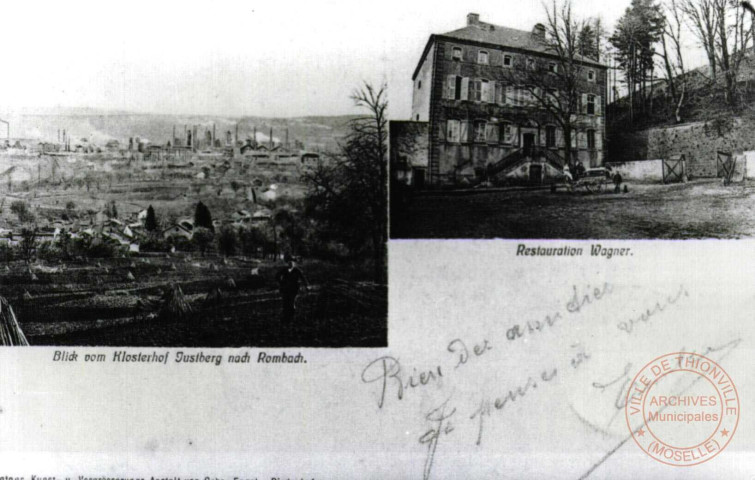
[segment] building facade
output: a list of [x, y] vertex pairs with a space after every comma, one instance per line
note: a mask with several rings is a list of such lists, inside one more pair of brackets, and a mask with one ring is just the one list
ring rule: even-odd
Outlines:
[[[564, 99], [557, 85], [564, 76], [564, 61], [549, 48], [544, 27], [538, 23], [530, 33], [482, 22], [477, 14], [468, 14], [466, 27], [448, 33], [431, 35], [413, 75], [412, 123], [427, 123], [427, 171], [421, 174], [430, 186], [471, 184], [489, 180], [541, 183], [560, 177], [566, 162], [565, 135], [556, 108], [549, 108], [543, 103], [553, 101], [555, 106]], [[577, 104], [570, 108], [572, 158], [570, 164], [582, 163], [587, 168], [603, 165], [607, 68], [595, 60], [579, 56], [573, 75], [578, 85]]]

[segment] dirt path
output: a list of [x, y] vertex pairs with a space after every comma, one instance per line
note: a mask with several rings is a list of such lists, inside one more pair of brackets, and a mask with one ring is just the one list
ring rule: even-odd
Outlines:
[[391, 238], [492, 238], [543, 239], [551, 238], [568, 239], [681, 239], [704, 238], [738, 238], [755, 236], [755, 184], [740, 184], [724, 187], [719, 180], [702, 180], [683, 185], [629, 185], [630, 194], [605, 193], [592, 195], [542, 191], [483, 193], [465, 196], [432, 195], [415, 197], [405, 212], [391, 212]]

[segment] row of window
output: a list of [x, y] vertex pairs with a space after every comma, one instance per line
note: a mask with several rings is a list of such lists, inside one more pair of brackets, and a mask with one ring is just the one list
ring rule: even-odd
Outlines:
[[[467, 78], [455, 75], [448, 75], [444, 92], [444, 98], [450, 100], [465, 100], [484, 103], [494, 103], [500, 105], [527, 107], [544, 106], [549, 104], [557, 105], [560, 100], [558, 91], [554, 89], [543, 91], [540, 87], [507, 85], [500, 82], [493, 82], [486, 79]], [[582, 94], [581, 99], [580, 111], [587, 115], [600, 115], [602, 102], [600, 95]]]
[[[489, 52], [485, 50], [478, 50], [477, 55], [477, 63], [483, 65], [490, 65], [490, 59]], [[512, 54], [504, 54], [502, 58], [501, 66], [505, 68], [513, 68], [514, 64], [514, 59]], [[453, 47], [452, 57], [454, 60], [461, 61], [463, 57], [463, 51], [461, 47]], [[535, 70], [537, 67], [537, 61], [532, 57], [527, 57], [525, 62], [527, 70]], [[559, 69], [558, 63], [549, 61], [546, 66], [548, 73], [558, 73]], [[596, 74], [594, 69], [587, 69], [587, 80], [591, 82], [596, 82]]]
[[[446, 141], [450, 143], [482, 143], [495, 144], [499, 143], [511, 145], [518, 143], [515, 126], [509, 122], [498, 122], [455, 120], [447, 120]], [[590, 129], [585, 132], [573, 132], [571, 142], [574, 148], [580, 147], [595, 150], [598, 146], [595, 140], [600, 138], [594, 129]], [[563, 146], [562, 130], [552, 125], [547, 125], [544, 130], [543, 145], [548, 148], [554, 148]], [[578, 142], [578, 137], [584, 135], [584, 139]], [[470, 138], [470, 125], [472, 129]]]

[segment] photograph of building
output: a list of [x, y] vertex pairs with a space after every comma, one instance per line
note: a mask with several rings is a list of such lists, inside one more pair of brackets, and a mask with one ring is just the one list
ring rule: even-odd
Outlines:
[[[421, 160], [414, 169], [418, 176], [424, 176], [428, 186], [469, 185], [485, 181], [517, 180], [537, 184], [554, 181], [561, 177], [564, 165], [581, 163], [586, 167], [599, 167], [604, 159], [606, 66], [582, 54], [572, 59], [561, 58], [546, 40], [546, 26], [535, 24], [531, 31], [523, 31], [483, 22], [477, 13], [469, 13], [464, 28], [445, 33], [431, 35], [412, 77], [414, 83], [411, 122], [427, 123], [428, 147], [426, 167]], [[567, 113], [577, 118], [571, 118], [571, 159], [567, 162], [564, 128], [559, 118]], [[559, 105], [569, 99], [562, 90], [567, 80], [575, 80], [578, 89], [575, 106]], [[572, 67], [577, 71], [567, 74], [559, 73], [559, 69]]]
[[[391, 203], [391, 238], [553, 238], [576, 239], [605, 238], [735, 238], [755, 236], [755, 225], [739, 218], [737, 201], [713, 201], [731, 197], [732, 188], [741, 188], [751, 209], [748, 182], [755, 174], [751, 108], [755, 100], [752, 78], [755, 67], [751, 26], [755, 12], [748, 3], [707, 6], [721, 21], [708, 47], [693, 42], [706, 33], [693, 22], [702, 7], [694, 3], [629, 1], [623, 10], [605, 7], [611, 21], [568, 1], [543, 4], [530, 28], [518, 19], [509, 17], [510, 23], [487, 21], [490, 16], [469, 12], [462, 28], [429, 35], [411, 75], [411, 107], [403, 110], [411, 113], [390, 123]], [[648, 218], [649, 207], [659, 213]]]

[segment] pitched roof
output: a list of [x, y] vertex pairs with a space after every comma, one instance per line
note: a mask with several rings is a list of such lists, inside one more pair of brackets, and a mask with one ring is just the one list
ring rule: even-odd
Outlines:
[[[545, 42], [538, 38], [530, 32], [478, 21], [459, 29], [444, 33], [431, 36], [413, 75], [413, 79], [416, 77], [428, 51], [437, 36], [470, 42], [529, 51], [554, 56], [558, 55]], [[602, 63], [586, 57], [577, 56], [577, 59], [589, 64], [606, 68]]]
[[482, 43], [494, 44], [506, 47], [523, 49], [545, 53], [553, 53], [548, 51], [547, 45], [533, 36], [531, 32], [486, 23], [480, 22], [476, 25], [469, 25], [463, 28], [442, 34], [442, 36], [455, 38]]
[[[463, 28], [442, 34], [441, 36], [480, 43], [491, 44], [504, 47], [519, 49], [551, 55], [557, 55], [547, 43], [537, 37], [531, 32], [492, 24], [484, 22], [478, 22], [477, 24], [469, 25]], [[602, 64], [592, 59], [576, 55], [578, 60], [598, 66], [603, 66]]]

